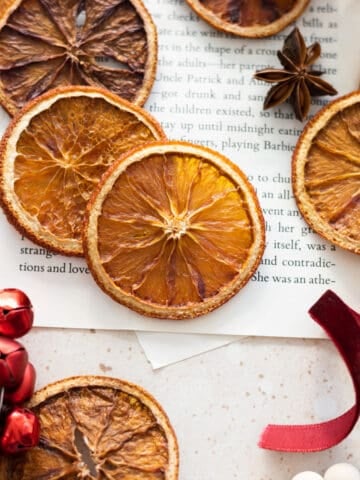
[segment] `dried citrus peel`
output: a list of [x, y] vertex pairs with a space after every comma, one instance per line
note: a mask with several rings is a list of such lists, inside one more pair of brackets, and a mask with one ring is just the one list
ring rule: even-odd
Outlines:
[[26, 455], [11, 457], [1, 457], [0, 462], [0, 470], [1, 478], [9, 478], [10, 473], [12, 480], [37, 480], [41, 478], [83, 478], [88, 480], [98, 478], [110, 478], [114, 480], [132, 479], [141, 480], [155, 479], [164, 480], [178, 480], [179, 454], [176, 436], [165, 412], [156, 400], [147, 392], [137, 385], [114, 378], [95, 376], [81, 376], [68, 378], [49, 385], [35, 393], [29, 405], [38, 415], [41, 425], [41, 437], [40, 444]]
[[246, 284], [260, 261], [264, 247], [264, 226], [262, 214], [254, 191], [243, 173], [227, 159], [218, 153], [199, 146], [174, 141], [170, 142], [156, 142], [135, 150], [123, 157], [109, 169], [88, 204], [84, 232], [84, 251], [91, 271], [100, 287], [117, 301], [143, 314], [160, 318], [189, 318], [207, 313], [225, 302]]
[[[157, 37], [156, 28], [150, 15], [141, 0], [129, 0], [123, 3], [116, 0], [108, 0], [104, 3], [97, 0], [90, 0], [86, 3], [79, 0], [50, 1], [46, 0], [15, 0], [6, 2], [0, 6], [0, 101], [10, 114], [13, 114], [28, 101], [52, 88], [70, 85], [87, 85], [105, 88], [138, 105], [142, 105], [148, 97], [155, 78], [157, 59]], [[83, 22], [78, 20], [83, 15]]]
[[236, 35], [246, 37], [264, 37], [273, 35], [283, 29], [302, 14], [310, 0], [274, 0], [270, 2], [266, 2], [263, 0], [228, 1], [210, 0], [187, 0], [187, 3], [193, 8], [196, 13], [212, 26], [220, 30]]
[[9, 219], [20, 231], [36, 242], [60, 253], [74, 255], [82, 255], [82, 216], [89, 198], [93, 189], [108, 166], [123, 153], [137, 145], [164, 137], [161, 127], [146, 111], [123, 100], [107, 91], [90, 87], [68, 87], [50, 91], [29, 104], [11, 122], [4, 137], [0, 150], [2, 162], [0, 166], [1, 194], [0, 200]]
[[354, 92], [334, 101], [324, 108], [308, 123], [299, 139], [293, 155], [292, 172], [292, 180], [295, 197], [299, 208], [305, 219], [314, 230], [331, 242], [341, 247], [360, 254], [360, 137], [359, 133], [360, 93]]

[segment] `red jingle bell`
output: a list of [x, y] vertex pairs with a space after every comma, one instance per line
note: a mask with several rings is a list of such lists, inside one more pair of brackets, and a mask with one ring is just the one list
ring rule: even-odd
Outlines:
[[27, 450], [35, 446], [39, 443], [40, 433], [40, 424], [38, 419], [34, 413], [28, 409], [16, 408], [10, 412], [6, 418], [2, 434], [0, 440], [0, 449], [3, 454], [16, 454]]
[[33, 314], [32, 305], [26, 294], [20, 290], [12, 288], [0, 290], [0, 335], [1, 335], [11, 338], [17, 338], [23, 336], [31, 329], [33, 322]]
[[28, 360], [28, 354], [24, 347], [17, 341], [4, 337], [0, 337], [0, 387], [11, 388], [15, 388], [22, 380]]
[[30, 399], [34, 392], [36, 378], [36, 374], [34, 366], [30, 362], [26, 366], [22, 380], [20, 384], [14, 389], [10, 390], [6, 390], [4, 394], [4, 400], [6, 404], [11, 405], [17, 405], [21, 404]]

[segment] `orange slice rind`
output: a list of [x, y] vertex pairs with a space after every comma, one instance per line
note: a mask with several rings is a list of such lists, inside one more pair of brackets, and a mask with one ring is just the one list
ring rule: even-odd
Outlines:
[[82, 478], [88, 480], [99, 478], [118, 480], [178, 480], [179, 454], [176, 436], [167, 416], [160, 404], [147, 392], [137, 385], [115, 378], [96, 376], [81, 376], [67, 378], [49, 385], [36, 392], [28, 405], [40, 419], [40, 442], [38, 446], [21, 455], [11, 456], [1, 456], [0, 461], [0, 477], [14, 480], [65, 479]]
[[304, 218], [313, 230], [334, 244], [355, 253], [360, 254], [360, 92], [354, 92], [332, 102], [325, 107], [308, 123], [299, 139], [293, 155], [292, 168], [292, 180], [294, 193], [298, 207]]
[[160, 125], [144, 110], [107, 91], [90, 87], [65, 87], [50, 91], [29, 103], [11, 122], [4, 136], [0, 149], [0, 201], [9, 220], [22, 233], [40, 245], [63, 254], [72, 255], [82, 255], [82, 221], [87, 202], [93, 189], [106, 169], [123, 153], [137, 145], [165, 137]]
[[311, 0], [274, 0], [266, 2], [262, 0], [244, 0], [240, 1], [218, 0], [186, 0], [190, 7], [204, 20], [216, 29], [239, 36], [253, 38], [270, 36], [277, 33], [296, 20], [303, 12]]
[[223, 304], [244, 286], [257, 268], [264, 250], [264, 221], [255, 191], [239, 168], [219, 153], [197, 145], [174, 141], [169, 142], [163, 141], [141, 147], [124, 156], [107, 171], [88, 204], [84, 230], [84, 250], [89, 267], [96, 281], [105, 292], [120, 303], [142, 314], [159, 318], [183, 319], [195, 317], [209, 312]]

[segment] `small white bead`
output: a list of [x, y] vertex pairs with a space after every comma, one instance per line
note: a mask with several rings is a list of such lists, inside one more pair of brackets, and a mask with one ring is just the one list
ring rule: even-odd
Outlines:
[[295, 475], [291, 480], [323, 480], [323, 477], [317, 473], [310, 471], [303, 471], [305, 472], [301, 472]]
[[359, 470], [350, 464], [344, 463], [340, 463], [332, 466], [326, 471], [324, 476], [324, 480], [360, 480], [360, 474]]

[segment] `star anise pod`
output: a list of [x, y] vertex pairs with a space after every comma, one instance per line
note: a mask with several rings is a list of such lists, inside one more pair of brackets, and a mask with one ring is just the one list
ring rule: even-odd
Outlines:
[[255, 78], [270, 83], [276, 83], [269, 91], [264, 102], [264, 109], [270, 108], [289, 100], [293, 107], [297, 119], [303, 121], [309, 112], [312, 96], [334, 95], [338, 92], [328, 83], [319, 77], [324, 73], [318, 70], [309, 69], [319, 57], [321, 53], [321, 45], [317, 42], [307, 47], [303, 37], [298, 28], [295, 28], [288, 36], [285, 40], [282, 50], [276, 53], [284, 69], [268, 68], [255, 73]]

